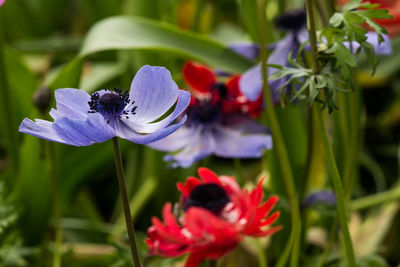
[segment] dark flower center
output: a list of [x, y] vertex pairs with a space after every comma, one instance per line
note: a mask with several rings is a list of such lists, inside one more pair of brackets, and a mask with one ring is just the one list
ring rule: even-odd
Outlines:
[[190, 207], [194, 206], [197, 207], [201, 207], [206, 209], [218, 215], [230, 200], [225, 191], [221, 186], [211, 183], [203, 184], [195, 187], [183, 204], [183, 207], [185, 211]]
[[228, 95], [228, 90], [225, 84], [224, 83], [216, 82], [218, 83], [214, 83], [211, 89], [213, 89], [210, 91], [214, 91], [215, 90], [218, 95], [219, 97], [220, 95], [220, 97], [225, 99]]
[[202, 123], [210, 123], [212, 122], [220, 115], [221, 109], [219, 105], [211, 103], [211, 101], [206, 100], [204, 101], [200, 101], [195, 105], [190, 107], [187, 112], [189, 120], [190, 121], [192, 121]]
[[[135, 114], [137, 106], [133, 106], [131, 110], [124, 110], [126, 106], [129, 102], [129, 92], [122, 93], [121, 89], [115, 89], [115, 91], [110, 91], [105, 93], [101, 96], [97, 91], [91, 95], [91, 101], [88, 102], [90, 108], [89, 113], [94, 113], [98, 112], [106, 118], [108, 123], [110, 119], [115, 119], [120, 118], [123, 116], [128, 119], [130, 114]], [[134, 101], [131, 103], [134, 104]]]
[[307, 17], [305, 11], [302, 9], [296, 9], [285, 13], [275, 19], [274, 21], [278, 28], [288, 31], [297, 31], [304, 27], [306, 24]]

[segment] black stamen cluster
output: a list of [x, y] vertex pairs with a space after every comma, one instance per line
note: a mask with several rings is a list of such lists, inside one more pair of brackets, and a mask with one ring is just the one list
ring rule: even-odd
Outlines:
[[[114, 89], [114, 91], [110, 91], [110, 93], [105, 93], [100, 98], [100, 94], [96, 92], [91, 95], [91, 101], [88, 102], [90, 110], [87, 112], [92, 113], [100, 112], [104, 116], [117, 118], [121, 118], [121, 114], [122, 115], [129, 120], [129, 114], [135, 115], [136, 113], [137, 106], [133, 106], [131, 110], [124, 110], [125, 106], [130, 102], [129, 96], [129, 92], [127, 91], [123, 93], [121, 89]], [[132, 105], [135, 104], [133, 100]], [[107, 123], [110, 121], [108, 119]]]
[[297, 31], [304, 27], [306, 24], [307, 19], [306, 12], [302, 9], [296, 9], [285, 13], [274, 19], [274, 21], [277, 27], [283, 30], [290, 31]]
[[226, 204], [230, 202], [230, 200], [226, 193], [226, 191], [220, 186], [217, 184], [210, 183], [206, 184], [203, 184], [196, 187], [193, 190], [189, 195], [187, 199], [183, 203], [183, 209], [186, 211], [190, 207], [194, 206], [197, 207], [201, 207], [206, 209], [212, 212], [217, 215], [222, 211]]

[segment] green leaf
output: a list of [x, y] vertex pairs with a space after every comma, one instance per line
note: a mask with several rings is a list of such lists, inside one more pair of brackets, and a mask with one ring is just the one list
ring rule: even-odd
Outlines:
[[344, 21], [344, 17], [343, 14], [339, 13], [336, 12], [330, 19], [329, 22], [331, 24], [335, 27], [339, 27]]
[[182, 30], [172, 25], [138, 17], [119, 16], [100, 21], [92, 27], [85, 40], [80, 55], [87, 56], [94, 53], [109, 50], [127, 50], [131, 49], [156, 50], [192, 58], [203, 62], [216, 68], [236, 73], [240, 73], [245, 71], [252, 66], [253, 63], [232, 51], [225, 46], [203, 35], [187, 31]]

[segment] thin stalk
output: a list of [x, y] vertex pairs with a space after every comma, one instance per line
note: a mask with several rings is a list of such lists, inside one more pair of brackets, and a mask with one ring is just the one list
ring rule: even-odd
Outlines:
[[333, 247], [333, 243], [335, 239], [338, 223], [336, 217], [333, 222], [330, 230], [328, 239], [328, 243], [322, 254], [318, 260], [316, 267], [323, 267], [326, 260], [329, 254], [329, 252], [332, 248]]
[[113, 137], [113, 144], [115, 161], [117, 173], [117, 176], [121, 194], [126, 225], [128, 233], [131, 252], [133, 259], [135, 267], [142, 267], [138, 253], [134, 231], [128, 196], [125, 181], [125, 175], [123, 167], [122, 158], [120, 150], [119, 142], [117, 137]]
[[[4, 48], [5, 44], [4, 37], [4, 30], [5, 26], [3, 16], [4, 11], [0, 7], [0, 96], [0, 116], [1, 128], [3, 132], [6, 142], [7, 155], [9, 160], [12, 172], [11, 178], [16, 176], [18, 161], [18, 146], [16, 136], [17, 128], [14, 122], [13, 109], [10, 93], [9, 85], [7, 79], [7, 72], [5, 64], [5, 59]], [[11, 183], [14, 180], [10, 180]]]
[[[329, 177], [331, 178], [337, 198], [337, 210], [340, 224], [343, 236], [345, 251], [349, 267], [356, 267], [356, 262], [354, 252], [348, 226], [348, 222], [346, 206], [346, 200], [344, 194], [342, 183], [329, 139], [328, 133], [325, 126], [322, 114], [322, 112], [316, 112], [317, 116], [318, 125], [320, 132], [323, 146], [325, 151], [325, 155], [328, 162]], [[318, 74], [320, 71], [317, 56], [317, 44], [313, 5], [312, 0], [307, 0], [306, 6], [307, 8], [308, 25], [311, 43], [313, 60], [312, 70], [314, 74]], [[314, 104], [313, 108], [316, 108]]]
[[56, 171], [55, 152], [54, 144], [51, 142], [47, 142], [49, 150], [50, 174], [50, 178], [53, 204], [53, 208], [55, 224], [55, 236], [54, 245], [55, 243], [53, 258], [53, 267], [62, 267], [62, 251], [63, 235], [62, 226], [61, 222], [62, 216], [60, 201], [58, 191], [58, 187]]
[[239, 158], [235, 158], [234, 160], [234, 164], [236, 172], [236, 179], [239, 184], [239, 185], [243, 186], [245, 182], [243, 170], [241, 162]]
[[355, 88], [356, 91], [350, 92], [350, 96], [348, 100], [350, 123], [350, 133], [349, 151], [348, 158], [345, 163], [344, 170], [343, 178], [345, 194], [346, 200], [350, 199], [351, 195], [350, 193], [354, 183], [354, 179], [351, 178], [353, 174], [357, 163], [357, 156], [359, 151], [360, 143], [360, 133], [359, 135], [360, 128], [359, 117], [357, 116], [359, 113], [359, 107], [355, 93], [359, 92], [359, 88]]
[[[287, 195], [290, 207], [291, 221], [291, 230], [290, 239], [278, 262], [278, 266], [285, 266], [291, 250], [291, 262], [290, 266], [294, 267], [298, 265], [299, 261], [300, 247], [301, 221], [300, 218], [299, 203], [291, 167], [288, 155], [276, 114], [274, 105], [268, 83], [267, 70], [267, 54], [265, 49], [261, 49], [261, 59], [263, 82], [263, 89], [267, 119], [271, 133], [273, 138], [274, 146], [277, 152], [281, 169]], [[259, 38], [260, 40], [260, 47], [266, 47], [267, 41], [266, 43], [265, 6], [265, 0], [258, 0], [259, 9], [258, 17], [260, 28]]]
[[197, 0], [196, 3], [196, 7], [192, 27], [194, 31], [199, 31], [200, 29], [201, 24], [201, 20], [204, 8], [205, 2], [205, 0]]
[[351, 210], [359, 210], [369, 208], [369, 207], [378, 205], [393, 201], [397, 201], [400, 200], [400, 185], [399, 185], [394, 188], [390, 190], [372, 195], [366, 197], [360, 198], [351, 202], [349, 206]]
[[264, 248], [259, 239], [255, 239], [254, 243], [255, 243], [257, 251], [257, 256], [259, 264], [259, 267], [268, 267], [267, 259], [266, 254]]
[[[356, 263], [351, 239], [348, 227], [348, 218], [347, 214], [345, 197], [343, 189], [342, 182], [336, 163], [332, 149], [329, 141], [329, 137], [326, 129], [324, 123], [323, 119], [322, 112], [317, 112], [318, 124], [321, 134], [322, 141], [325, 152], [325, 155], [328, 162], [329, 177], [331, 178], [337, 198], [337, 210], [340, 224], [343, 236], [344, 243], [347, 260], [350, 267], [355, 267]], [[312, 108], [316, 108], [315, 106]]]

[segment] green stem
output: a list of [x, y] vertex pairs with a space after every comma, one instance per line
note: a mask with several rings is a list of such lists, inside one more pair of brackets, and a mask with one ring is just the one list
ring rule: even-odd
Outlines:
[[326, 260], [329, 254], [329, 252], [333, 246], [334, 241], [335, 239], [337, 228], [337, 219], [335, 218], [333, 222], [330, 230], [329, 233], [328, 243], [322, 254], [318, 260], [316, 267], [323, 267]]
[[53, 208], [55, 223], [55, 239], [54, 241], [55, 245], [53, 259], [53, 267], [62, 267], [62, 251], [63, 235], [62, 226], [61, 222], [62, 216], [60, 201], [58, 192], [57, 177], [56, 173], [55, 150], [54, 143], [50, 142], [45, 142], [48, 144], [49, 148], [50, 173], [50, 178], [53, 204]]
[[120, 150], [118, 138], [114, 136], [113, 140], [113, 144], [115, 161], [119, 186], [121, 194], [126, 225], [128, 233], [131, 252], [133, 259], [135, 267], [141, 267], [140, 257], [139, 259], [138, 250], [136, 244], [132, 219], [127, 191], [125, 180], [125, 176], [123, 167], [122, 158]]
[[373, 206], [393, 201], [397, 201], [400, 200], [400, 184], [393, 189], [389, 190], [385, 192], [378, 193], [370, 196], [365, 197], [355, 200], [350, 203], [350, 209], [353, 210], [359, 210], [367, 208]]
[[[331, 146], [330, 143], [328, 134], [324, 124], [322, 112], [317, 112], [318, 124], [325, 153], [326, 158], [328, 162], [329, 177], [331, 178], [337, 198], [337, 210], [344, 241], [345, 250], [349, 266], [351, 267], [355, 267], [356, 265], [355, 257], [347, 222], [348, 222], [346, 206], [344, 193], [342, 183]], [[315, 106], [312, 108], [316, 108]]]
[[254, 242], [256, 246], [257, 252], [257, 256], [259, 264], [259, 267], [268, 267], [267, 259], [266, 254], [264, 248], [259, 239], [255, 239]]
[[[349, 267], [356, 267], [356, 262], [354, 252], [348, 226], [348, 221], [344, 193], [341, 178], [336, 163], [329, 139], [328, 133], [325, 126], [322, 112], [316, 112], [318, 125], [321, 136], [323, 146], [325, 151], [325, 155], [328, 162], [329, 177], [331, 178], [337, 198], [337, 210], [342, 231], [345, 249]], [[313, 6], [312, 0], [308, 0], [306, 5], [307, 9], [308, 24], [311, 43], [313, 60], [312, 70], [314, 74], [318, 74], [320, 72], [317, 55], [317, 42], [315, 24]], [[314, 104], [313, 108], [316, 108]]]
[[204, 8], [205, 2], [205, 0], [197, 0], [196, 3], [196, 8], [194, 16], [193, 24], [192, 27], [194, 31], [199, 31], [200, 29], [201, 24], [201, 20]]
[[239, 158], [234, 158], [234, 164], [236, 171], [236, 179], [239, 184], [239, 185], [243, 186], [245, 182], [245, 180], [242, 166], [241, 162]]
[[[267, 54], [265, 49], [261, 49], [261, 59], [263, 82], [263, 88], [266, 112], [267, 119], [269, 127], [270, 128], [275, 148], [277, 152], [288, 199], [290, 207], [291, 219], [292, 221], [290, 239], [286, 246], [286, 247], [279, 260], [278, 266], [285, 266], [291, 250], [292, 251], [291, 258], [291, 267], [298, 266], [299, 261], [300, 247], [301, 222], [300, 217], [299, 204], [291, 166], [286, 148], [276, 114], [274, 105], [268, 83], [267, 70]], [[266, 47], [267, 41], [266, 43], [265, 6], [265, 0], [259, 0], [258, 16], [260, 28], [259, 38], [260, 40], [260, 47]]]
[[9, 161], [11, 166], [12, 174], [10, 177], [16, 176], [18, 161], [18, 148], [16, 135], [17, 129], [14, 119], [15, 116], [11, 116], [14, 114], [13, 109], [10, 93], [9, 85], [7, 79], [7, 72], [5, 63], [4, 44], [5, 44], [4, 37], [4, 26], [3, 11], [0, 7], [0, 96], [1, 94], [0, 101], [0, 125], [6, 140], [5, 142]]

